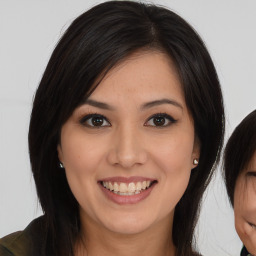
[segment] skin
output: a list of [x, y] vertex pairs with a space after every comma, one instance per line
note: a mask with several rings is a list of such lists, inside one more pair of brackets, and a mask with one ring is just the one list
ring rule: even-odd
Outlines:
[[239, 175], [236, 184], [234, 196], [234, 202], [235, 224], [236, 230], [240, 238], [249, 252], [253, 255], [256, 255], [256, 153], [255, 153], [247, 168]]
[[[174, 209], [187, 187], [192, 169], [194, 168], [193, 159], [199, 157], [199, 144], [195, 138], [193, 120], [186, 106], [183, 91], [174, 64], [165, 54], [155, 51], [148, 52], [137, 52], [110, 71], [88, 99], [108, 104], [108, 109], [102, 108], [102, 105], [94, 106], [86, 102], [74, 110], [73, 114], [63, 126], [61, 132], [61, 142], [58, 148], [59, 159], [64, 165], [69, 185], [80, 206], [80, 214], [82, 229], [82, 243], [78, 243], [76, 254], [81, 256], [86, 246], [87, 255], [145, 255], [150, 256], [156, 255], [163, 256], [175, 254], [175, 248], [172, 242], [172, 229]], [[137, 203], [120, 205], [108, 199], [102, 191], [97, 181], [114, 176], [128, 177], [135, 176], [141, 176], [154, 179], [157, 183], [147, 198]], [[85, 120], [87, 115], [97, 113], [107, 118], [100, 127], [92, 126], [91, 119]], [[155, 125], [155, 119], [151, 116], [160, 113], [167, 114], [177, 121], [170, 121], [164, 117], [164, 125]], [[166, 99], [173, 101], [169, 103], [163, 102], [145, 106], [145, 103], [156, 101]]]

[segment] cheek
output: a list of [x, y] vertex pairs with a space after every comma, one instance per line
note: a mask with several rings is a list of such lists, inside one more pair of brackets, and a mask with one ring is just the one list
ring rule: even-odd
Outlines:
[[235, 228], [238, 235], [243, 243], [244, 243], [246, 236], [244, 225], [244, 224], [240, 218], [235, 217]]
[[254, 223], [256, 223], [256, 197], [255, 195], [251, 195], [251, 196], [245, 199], [244, 200], [243, 207], [245, 218], [248, 219], [249, 222], [250, 220]]
[[191, 171], [192, 165], [193, 142], [193, 136], [188, 136], [184, 135], [182, 136], [175, 136], [172, 138], [168, 138], [157, 144], [159, 146], [154, 149], [153, 158], [167, 173], [180, 174], [184, 171], [184, 172]]
[[104, 153], [104, 149], [101, 147], [97, 147], [97, 141], [93, 140], [88, 136], [83, 136], [79, 134], [71, 134], [64, 137], [67, 139], [62, 141], [63, 157], [66, 169], [72, 170], [78, 174], [82, 174], [90, 172], [94, 172], [94, 170], [97, 166]]
[[250, 181], [249, 181], [245, 184], [245, 177], [242, 177], [238, 178], [237, 183], [235, 188], [234, 199], [234, 207], [235, 223], [235, 227], [238, 234], [242, 241], [245, 243], [249, 236], [253, 230], [249, 223], [256, 223], [256, 196], [254, 187]]
[[101, 159], [103, 154], [102, 147], [95, 146], [95, 141], [78, 133], [67, 133], [63, 135], [62, 146], [62, 152], [64, 167], [65, 165], [66, 176], [71, 190], [80, 205], [83, 205], [85, 200], [92, 197], [92, 193], [94, 192], [97, 181], [97, 168], [99, 164], [99, 159]]
[[160, 175], [163, 190], [160, 195], [164, 203], [168, 208], [173, 209], [176, 205], [184, 193], [187, 187], [190, 178], [192, 163], [191, 161], [193, 149], [193, 137], [184, 135], [180, 138], [175, 137], [162, 143], [152, 154], [152, 158], [158, 169], [162, 175]]
[[256, 221], [256, 195], [255, 184], [249, 180], [246, 184], [243, 180], [239, 179], [237, 182], [235, 189], [234, 198], [234, 208], [235, 214], [238, 218], [240, 214], [241, 215], [245, 218], [254, 218]]

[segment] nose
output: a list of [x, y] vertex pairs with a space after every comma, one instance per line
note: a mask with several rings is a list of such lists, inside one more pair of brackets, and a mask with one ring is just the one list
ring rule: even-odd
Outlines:
[[143, 144], [143, 139], [140, 133], [136, 129], [129, 126], [130, 127], [124, 127], [117, 130], [113, 136], [112, 144], [111, 149], [108, 154], [108, 160], [110, 164], [115, 165], [119, 165], [123, 168], [128, 169], [132, 168], [135, 165], [140, 165], [144, 164], [147, 160], [147, 154], [144, 143]]

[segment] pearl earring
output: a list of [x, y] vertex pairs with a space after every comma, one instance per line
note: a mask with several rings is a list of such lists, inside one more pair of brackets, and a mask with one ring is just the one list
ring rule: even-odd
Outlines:
[[198, 165], [199, 161], [196, 157], [194, 160], [193, 158], [193, 163], [194, 165]]
[[61, 169], [64, 169], [64, 167], [63, 163], [60, 162], [59, 165]]

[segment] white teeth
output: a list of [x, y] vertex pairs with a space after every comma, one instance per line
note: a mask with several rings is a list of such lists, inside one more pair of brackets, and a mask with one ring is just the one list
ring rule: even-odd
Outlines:
[[114, 182], [114, 183], [106, 181], [103, 182], [102, 185], [109, 190], [114, 192], [115, 194], [124, 195], [131, 195], [138, 194], [143, 190], [147, 189], [151, 184], [151, 181], [147, 180], [146, 181], [134, 183], [134, 182], [129, 183], [129, 184], [121, 182], [122, 183]]
[[109, 185], [111, 184], [112, 186], [112, 184], [107, 182], [103, 182], [103, 186], [108, 189], [109, 189]]
[[[108, 182], [109, 186], [109, 187], [110, 188], [106, 187], [107, 188], [111, 191], [115, 190], [114, 189], [113, 185], [111, 184], [113, 183]], [[105, 186], [104, 185], [104, 187], [105, 187]]]
[[134, 193], [136, 189], [135, 183], [131, 182], [133, 183], [129, 183], [128, 187], [128, 191], [132, 193]]
[[119, 188], [118, 184], [115, 182], [114, 185], [114, 191], [116, 192], [120, 191]]
[[119, 191], [122, 193], [125, 193], [127, 190], [128, 189], [126, 184], [124, 183], [120, 183], [119, 187]]
[[139, 181], [136, 185], [136, 191], [140, 191], [142, 188], [142, 183], [140, 182]]

